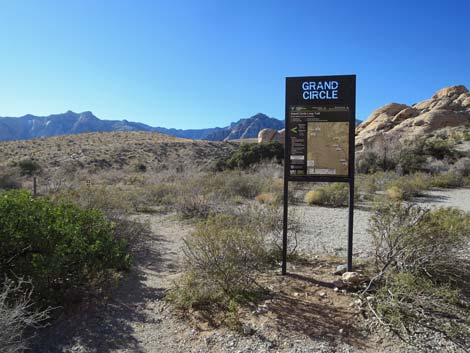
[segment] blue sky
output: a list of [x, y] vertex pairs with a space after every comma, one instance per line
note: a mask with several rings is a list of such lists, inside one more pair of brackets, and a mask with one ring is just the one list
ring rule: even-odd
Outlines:
[[0, 0], [0, 116], [18, 116], [26, 114], [47, 115], [68, 110], [80, 111], [91, 110], [100, 118], [138, 121], [155, 126], [190, 128], [221, 126], [259, 112], [282, 119], [284, 114], [284, 80], [286, 76], [357, 74], [357, 118], [364, 119], [377, 107], [392, 101], [411, 104], [430, 97], [437, 90], [448, 85], [463, 84], [470, 88], [470, 4], [469, 0], [453, 1], [385, 1], [243, 0], [144, 1], [140, 0], [82, 0], [78, 1]]

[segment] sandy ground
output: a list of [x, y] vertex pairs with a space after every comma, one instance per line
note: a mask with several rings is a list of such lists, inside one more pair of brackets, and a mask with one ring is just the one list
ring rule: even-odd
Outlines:
[[[313, 207], [297, 206], [293, 206], [293, 208], [302, 221], [303, 231], [301, 235], [299, 250], [307, 252], [344, 256], [346, 255], [347, 247], [348, 223], [348, 208]], [[470, 188], [462, 188], [464, 189], [440, 190], [429, 191], [427, 195], [416, 200], [418, 204], [424, 207], [456, 207], [468, 212], [470, 211]], [[365, 257], [372, 255], [371, 238], [367, 232], [370, 214], [370, 208], [368, 205], [360, 204], [355, 208], [354, 217], [354, 228], [353, 251], [354, 256]]]
[[[412, 352], [416, 349], [388, 345], [381, 341], [375, 346], [361, 340], [361, 333], [344, 338], [338, 333], [326, 338], [324, 334], [314, 334], [318, 327], [333, 322], [330, 314], [315, 313], [315, 320], [300, 326], [296, 316], [309, 312], [312, 306], [300, 306], [296, 315], [288, 301], [281, 319], [292, 318], [294, 333], [286, 337], [272, 337], [268, 339], [261, 328], [252, 335], [241, 335], [223, 328], [207, 331], [179, 317], [163, 298], [181, 269], [181, 256], [182, 238], [192, 230], [192, 224], [176, 221], [172, 214], [146, 214], [137, 217], [150, 223], [152, 232], [136, 256], [137, 264], [123, 280], [111, 299], [103, 303], [66, 313], [50, 327], [42, 330], [32, 342], [32, 352], [39, 353], [73, 352], [82, 353], [114, 353], [135, 352], [139, 353], [204, 352], [232, 352], [236, 353], [283, 352]], [[345, 253], [347, 242], [347, 209], [339, 209], [303, 206], [297, 210], [304, 215], [304, 233], [301, 239], [301, 250], [340, 255]], [[428, 206], [455, 206], [470, 211], [470, 189], [435, 191], [420, 201]], [[355, 231], [354, 254], [365, 257], [370, 249], [370, 239], [367, 233], [368, 212], [365, 207], [359, 207], [355, 212]], [[427, 352], [439, 351], [454, 352], [453, 348], [439, 345], [440, 341], [433, 340]], [[309, 334], [293, 334], [307, 327], [311, 328]], [[327, 296], [332, 298], [338, 294], [329, 291]], [[292, 303], [298, 306], [299, 300]]]

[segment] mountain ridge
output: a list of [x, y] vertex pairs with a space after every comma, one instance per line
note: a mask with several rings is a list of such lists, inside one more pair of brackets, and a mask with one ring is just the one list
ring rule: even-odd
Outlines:
[[79, 113], [68, 110], [67, 112], [45, 116], [37, 116], [29, 114], [19, 117], [0, 117], [0, 141], [22, 140], [47, 137], [90, 132], [135, 131], [141, 131], [158, 132], [177, 137], [190, 139], [218, 141], [243, 138], [252, 138], [257, 137], [259, 131], [265, 128], [281, 129], [284, 125], [284, 121], [269, 117], [262, 113], [258, 113], [248, 118], [238, 120], [225, 127], [218, 127], [202, 129], [178, 129], [158, 127], [153, 127], [142, 123], [125, 120], [104, 120], [98, 118], [90, 110]]

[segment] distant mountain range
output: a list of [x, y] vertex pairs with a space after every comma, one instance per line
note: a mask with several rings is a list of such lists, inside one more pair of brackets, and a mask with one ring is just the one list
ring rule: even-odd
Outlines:
[[222, 128], [218, 127], [203, 129], [170, 129], [159, 127], [154, 127], [141, 123], [132, 122], [125, 120], [102, 120], [98, 118], [91, 112], [76, 113], [71, 111], [68, 111], [62, 114], [57, 114], [46, 116], [35, 116], [30, 114], [20, 117], [0, 117], [0, 141], [4, 141], [39, 138], [69, 134], [92, 132], [131, 131], [155, 131], [178, 137], [192, 139], [202, 139], [206, 140], [219, 141], [227, 139], [254, 138], [258, 136], [258, 132], [265, 128], [269, 128], [278, 130], [284, 128], [284, 121], [269, 117], [265, 114], [259, 113], [249, 118], [240, 120]]

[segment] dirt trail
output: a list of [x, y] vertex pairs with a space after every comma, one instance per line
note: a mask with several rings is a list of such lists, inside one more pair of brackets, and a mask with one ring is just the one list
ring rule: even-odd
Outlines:
[[101, 304], [91, 308], [82, 308], [76, 313], [68, 313], [58, 320], [52, 327], [45, 329], [34, 343], [33, 352], [41, 353], [66, 352], [165, 352], [178, 351], [178, 338], [188, 327], [170, 313], [167, 303], [161, 300], [180, 269], [182, 237], [191, 230], [190, 226], [175, 222], [172, 215], [163, 215], [155, 214], [138, 216], [139, 220], [150, 222], [152, 233], [136, 256], [137, 265], [124, 278], [110, 300], [105, 304]]

